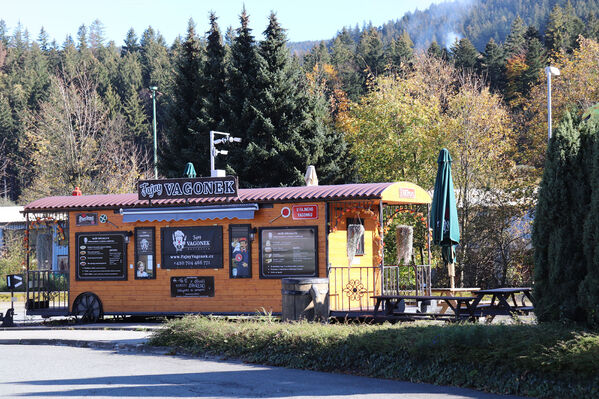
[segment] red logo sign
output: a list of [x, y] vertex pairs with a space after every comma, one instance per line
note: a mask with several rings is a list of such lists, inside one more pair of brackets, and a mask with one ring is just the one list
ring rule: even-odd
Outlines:
[[414, 199], [415, 197], [415, 191], [414, 189], [406, 188], [400, 188], [400, 190], [399, 197], [402, 198]]
[[294, 220], [311, 219], [318, 219], [318, 209], [317, 205], [294, 205], [292, 208], [292, 216]]

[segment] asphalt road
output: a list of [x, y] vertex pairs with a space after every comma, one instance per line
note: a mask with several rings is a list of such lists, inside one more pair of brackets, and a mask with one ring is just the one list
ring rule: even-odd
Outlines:
[[469, 390], [334, 374], [252, 365], [242, 363], [205, 360], [190, 357], [124, 352], [100, 349], [41, 345], [0, 345], [0, 397], [50, 398], [55, 397], [78, 398], [95, 397], [114, 398], [118, 397], [179, 398], [193, 397], [210, 398], [418, 398], [444, 398], [507, 398]]

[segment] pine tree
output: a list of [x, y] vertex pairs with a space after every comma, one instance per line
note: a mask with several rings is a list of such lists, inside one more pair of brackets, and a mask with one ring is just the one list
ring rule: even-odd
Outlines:
[[517, 55], [522, 54], [525, 50], [525, 46], [526, 40], [524, 36], [526, 32], [526, 27], [523, 20], [518, 16], [513, 21], [510, 33], [506, 39], [504, 46], [506, 58], [510, 58]]
[[443, 56], [444, 52], [443, 51], [436, 41], [433, 41], [427, 50], [427, 55], [432, 56], [440, 59], [444, 57]]
[[388, 62], [393, 68], [399, 72], [405, 72], [410, 70], [413, 59], [413, 49], [414, 45], [407, 31], [404, 31], [398, 39], [393, 39], [390, 44], [387, 57], [388, 57]]
[[[172, 177], [181, 177], [187, 162], [193, 162], [196, 167], [202, 170], [202, 165], [197, 163], [198, 158], [209, 143], [200, 141], [195, 125], [198, 117], [197, 98], [201, 95], [200, 90], [202, 86], [201, 82], [200, 71], [203, 59], [203, 55], [199, 38], [196, 33], [194, 21], [190, 19], [188, 26], [186, 38], [181, 47], [176, 64], [176, 68], [171, 105], [169, 115], [169, 129], [165, 131], [166, 136], [165, 145], [161, 148], [160, 163], [160, 169], [164, 175]], [[199, 170], [198, 175], [203, 174]]]
[[364, 90], [366, 90], [370, 87], [373, 80], [380, 74], [384, 72], [385, 68], [385, 63], [384, 48], [380, 34], [376, 28], [372, 27], [362, 32], [358, 45], [356, 55], [359, 67], [361, 82]]
[[138, 37], [137, 36], [134, 29], [130, 28], [128, 31], [124, 40], [124, 47], [123, 45], [121, 52], [123, 56], [127, 53], [133, 53], [139, 51]]
[[303, 184], [303, 176], [308, 165], [318, 164], [323, 155], [325, 132], [323, 122], [316, 111], [316, 102], [307, 94], [305, 79], [298, 65], [293, 62], [288, 50], [286, 36], [273, 13], [269, 18], [269, 24], [264, 33], [266, 39], [260, 43], [259, 50], [260, 62], [256, 82], [256, 95], [252, 105], [253, 119], [248, 126], [242, 167], [239, 173], [240, 184], [244, 186], [263, 186], [298, 185]]
[[355, 44], [348, 30], [344, 27], [341, 32], [334, 39], [331, 51], [331, 61], [333, 65], [338, 72], [348, 97], [353, 101], [357, 101], [362, 94], [364, 89], [361, 82], [355, 55]]
[[588, 216], [590, 197], [590, 187], [587, 147], [588, 137], [582, 136], [568, 113], [560, 124], [549, 145], [543, 177], [540, 188], [534, 222], [532, 239], [535, 250], [534, 288], [535, 312], [540, 321], [583, 321], [584, 313], [575, 294], [586, 273], [585, 257], [582, 244], [583, 240], [583, 230], [579, 222]]
[[[242, 145], [234, 145], [230, 147], [229, 154], [226, 159], [227, 165], [227, 173], [237, 175], [242, 168], [245, 160], [244, 149], [248, 142], [247, 132], [255, 119], [254, 104], [257, 98], [257, 86], [258, 71], [263, 61], [257, 51], [252, 31], [249, 27], [249, 17], [244, 7], [240, 16], [240, 26], [236, 31], [236, 35], [233, 39], [230, 49], [227, 66], [226, 92], [222, 99], [222, 107], [224, 111], [223, 128], [235, 137], [243, 138]], [[217, 163], [223, 164], [217, 159]], [[217, 169], [223, 169], [217, 165]]]
[[489, 82], [491, 89], [496, 92], [502, 92], [506, 86], [505, 63], [506, 62], [503, 50], [500, 46], [496, 44], [494, 40], [490, 39], [485, 48], [485, 50], [482, 56], [481, 68], [484, 75], [485, 74]]
[[319, 44], [314, 46], [303, 58], [303, 68], [307, 73], [312, 72], [315, 66], [320, 65], [331, 62], [331, 56], [324, 41], [321, 41]]
[[455, 42], [451, 49], [451, 53], [454, 64], [458, 69], [468, 70], [473, 71], [477, 65], [479, 54], [477, 50], [467, 38], [463, 38]]
[[223, 39], [217, 21], [216, 14], [210, 13], [210, 29], [207, 33], [206, 60], [203, 65], [202, 69], [204, 78], [204, 92], [205, 94], [203, 107], [202, 124], [204, 133], [220, 128], [224, 117], [221, 103], [221, 99], [225, 93], [225, 49], [223, 43]]
[[544, 48], [538, 36], [538, 33], [535, 28], [529, 27], [526, 36], [526, 52], [525, 61], [527, 68], [523, 71], [519, 85], [522, 95], [527, 96], [532, 86], [537, 83], [546, 64], [546, 57]]

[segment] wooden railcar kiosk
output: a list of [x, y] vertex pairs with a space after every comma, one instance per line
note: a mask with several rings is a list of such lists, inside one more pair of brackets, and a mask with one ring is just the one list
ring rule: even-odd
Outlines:
[[[386, 212], [422, 206], [427, 211], [432, 198], [421, 187], [406, 182], [244, 189], [238, 189], [235, 177], [139, 181], [138, 193], [49, 197], [29, 203], [24, 210], [28, 226], [26, 238], [27, 254], [27, 313], [47, 316], [73, 314], [95, 320], [104, 315], [165, 315], [191, 313], [229, 315], [265, 312], [281, 313], [281, 279], [287, 277], [329, 277], [330, 312], [359, 311], [374, 307], [370, 296], [384, 292], [383, 243]], [[68, 246], [68, 260], [45, 269], [38, 267], [27, 240], [36, 227], [54, 225], [55, 239]], [[363, 225], [360, 247], [350, 264], [347, 247], [353, 231], [348, 226]]]

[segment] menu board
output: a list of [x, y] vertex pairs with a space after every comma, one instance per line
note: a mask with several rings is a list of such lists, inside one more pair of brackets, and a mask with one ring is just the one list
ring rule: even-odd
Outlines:
[[125, 238], [126, 232], [122, 232], [102, 233], [93, 232], [89, 233], [76, 233], [76, 240], [77, 245], [76, 254], [76, 280], [127, 280], [126, 257], [126, 247]]
[[171, 277], [171, 297], [214, 297], [214, 277], [210, 276], [184, 276], [182, 277]]
[[304, 226], [300, 227], [264, 228], [260, 230], [260, 277], [265, 278], [304, 277], [313, 277], [318, 275], [317, 227], [313, 226]]
[[223, 268], [223, 239], [222, 226], [196, 226], [192, 227], [161, 228], [162, 245], [161, 249], [162, 255], [162, 268], [171, 269], [182, 269]]

